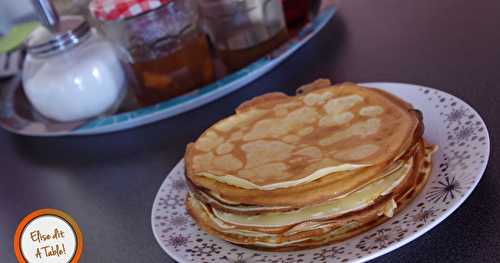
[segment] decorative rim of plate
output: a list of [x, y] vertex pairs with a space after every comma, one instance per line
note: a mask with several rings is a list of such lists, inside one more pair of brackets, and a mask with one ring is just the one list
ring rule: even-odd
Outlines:
[[[367, 86], [381, 88], [403, 98], [411, 98], [410, 103], [426, 105], [426, 108], [416, 107], [424, 112], [424, 123], [438, 124], [438, 126], [426, 128], [424, 137], [432, 143], [439, 141], [440, 149], [433, 157], [433, 170], [429, 180], [420, 194], [406, 208], [383, 224], [345, 241], [317, 248], [293, 252], [265, 252], [242, 248], [211, 236], [198, 228], [186, 212], [183, 201], [187, 190], [183, 180], [183, 159], [174, 167], [162, 184], [155, 198], [151, 214], [152, 230], [158, 243], [172, 258], [180, 262], [191, 260], [201, 262], [214, 260], [232, 262], [275, 262], [285, 257], [287, 262], [325, 262], [331, 258], [343, 262], [365, 262], [401, 247], [429, 231], [456, 210], [470, 195], [477, 185], [486, 170], [490, 152], [490, 140], [486, 125], [480, 116], [469, 104], [450, 94], [434, 89], [411, 84], [378, 82], [360, 84]], [[433, 115], [425, 114], [426, 111], [439, 112]], [[446, 133], [442, 132], [443, 127]]]

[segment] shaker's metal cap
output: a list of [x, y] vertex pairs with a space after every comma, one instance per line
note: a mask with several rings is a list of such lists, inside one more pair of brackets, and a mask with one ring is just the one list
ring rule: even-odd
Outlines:
[[36, 55], [40, 55], [55, 51], [65, 50], [75, 46], [81, 42], [90, 32], [90, 25], [82, 16], [63, 16], [55, 27], [50, 30], [42, 26], [37, 27], [30, 35], [27, 39], [26, 44], [28, 52]]

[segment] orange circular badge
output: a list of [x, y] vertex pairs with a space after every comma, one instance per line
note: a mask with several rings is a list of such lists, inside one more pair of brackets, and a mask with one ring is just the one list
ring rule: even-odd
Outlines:
[[82, 253], [83, 245], [83, 238], [80, 230], [75, 220], [69, 215], [62, 211], [54, 209], [41, 209], [33, 212], [22, 219], [17, 228], [14, 237], [14, 249], [17, 260], [23, 263], [77, 263]]

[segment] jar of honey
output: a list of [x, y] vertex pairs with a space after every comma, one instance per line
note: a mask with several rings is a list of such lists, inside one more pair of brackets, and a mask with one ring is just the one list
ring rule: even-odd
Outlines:
[[190, 0], [92, 0], [89, 6], [90, 11], [99, 22], [106, 36], [113, 41], [125, 60], [131, 63], [137, 79], [140, 85], [136, 93], [140, 103], [144, 105], [150, 105], [191, 91], [214, 80], [215, 76], [212, 60], [209, 49], [207, 38], [198, 26], [198, 14], [195, 2]]
[[249, 64], [278, 47], [288, 39], [288, 35], [281, 0], [198, 0], [203, 23], [205, 28], [224, 63], [231, 70], [235, 70], [243, 67]]
[[286, 21], [289, 28], [293, 28], [302, 26], [304, 24], [318, 13], [321, 5], [321, 0], [283, 0], [283, 3]]

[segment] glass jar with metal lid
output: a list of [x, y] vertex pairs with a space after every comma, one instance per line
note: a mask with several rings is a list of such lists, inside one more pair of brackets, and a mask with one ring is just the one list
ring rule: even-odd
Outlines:
[[114, 0], [93, 0], [89, 6], [91, 13], [102, 25], [101, 27], [107, 36], [127, 55], [141, 86], [136, 92], [140, 102], [145, 105], [153, 104], [191, 91], [214, 80], [215, 76], [207, 39], [205, 35], [198, 26], [198, 14], [196, 6], [193, 0], [130, 0], [126, 1]]
[[123, 99], [126, 89], [129, 84], [126, 72], [112, 45], [103, 38], [80, 16], [67, 16], [60, 19], [50, 27], [37, 27], [26, 40], [27, 54], [23, 69], [23, 87], [28, 99], [37, 111], [47, 118], [59, 122], [68, 122], [81, 120], [115, 112]]
[[283, 11], [282, 0], [198, 0], [203, 23], [205, 29], [208, 33], [214, 45], [226, 66], [231, 70], [236, 70], [256, 60], [279, 46], [286, 41], [288, 37], [286, 25]]

